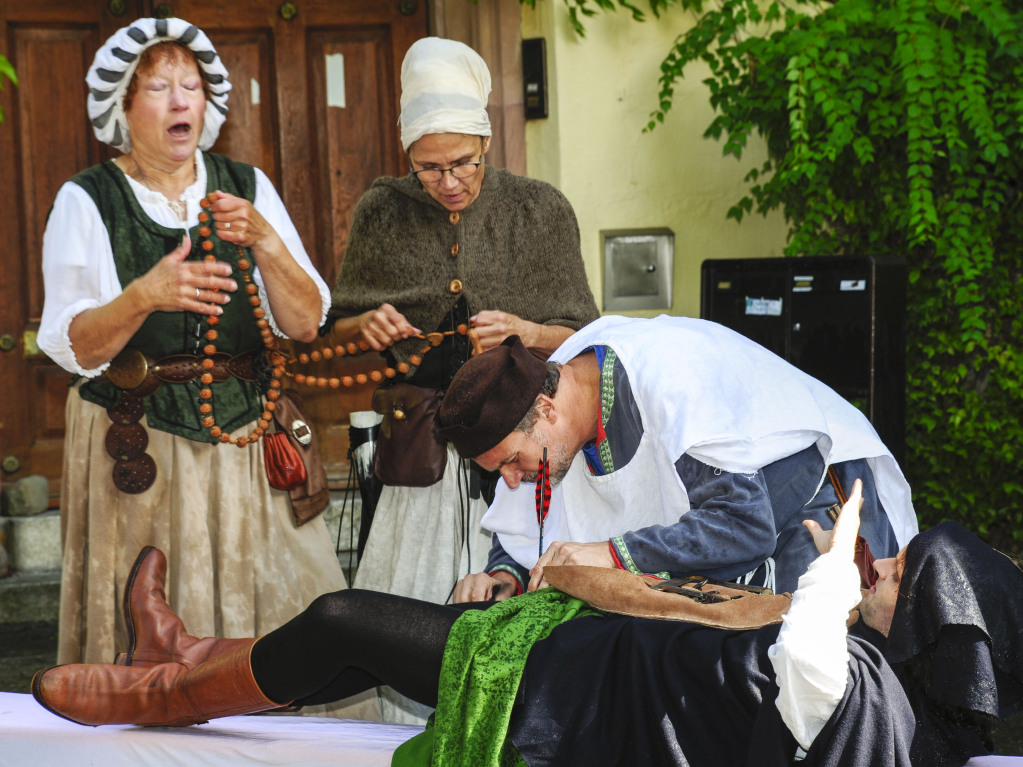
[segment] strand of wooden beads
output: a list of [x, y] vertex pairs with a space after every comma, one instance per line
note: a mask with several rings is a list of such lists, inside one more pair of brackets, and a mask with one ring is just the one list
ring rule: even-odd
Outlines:
[[[410, 355], [407, 362], [403, 361], [392, 367], [388, 366], [383, 371], [377, 370], [352, 376], [334, 377], [312, 376], [285, 370], [285, 374], [292, 377], [296, 384], [322, 388], [330, 388], [351, 387], [369, 382], [380, 383], [386, 378], [391, 380], [398, 374], [406, 375], [412, 366], [418, 367], [421, 363], [424, 355], [441, 344], [446, 336], [457, 335], [468, 335], [476, 347], [475, 331], [464, 324], [460, 324], [455, 330], [425, 334], [416, 334], [409, 337], [423, 340], [427, 342], [418, 354]], [[329, 360], [335, 357], [355, 356], [371, 349], [368, 343], [362, 341], [329, 347], [300, 354], [287, 362], [304, 365], [324, 359]]]
[[[204, 387], [199, 392], [203, 426], [222, 443], [231, 443], [241, 447], [256, 443], [269, 427], [281, 388], [281, 379], [285, 372], [286, 357], [277, 351], [277, 343], [262, 307], [257, 285], [252, 281], [249, 270], [251, 266], [241, 247], [237, 245], [238, 259], [237, 267], [242, 275], [249, 301], [265, 347], [270, 353], [272, 376], [266, 396], [265, 409], [252, 432], [247, 437], [241, 436], [234, 439], [217, 425], [213, 413], [212, 370], [215, 365], [213, 358], [217, 351], [215, 343], [218, 336], [216, 327], [220, 321], [219, 316], [206, 315], [207, 330], [205, 336], [207, 342], [203, 347], [204, 358], [200, 364], [203, 370], [200, 380]], [[217, 259], [212, 253], [215, 244], [209, 239], [212, 233], [213, 220], [208, 209], [217, 198], [214, 192], [199, 201], [203, 209], [199, 214], [201, 246], [206, 253], [204, 261], [212, 263]]]

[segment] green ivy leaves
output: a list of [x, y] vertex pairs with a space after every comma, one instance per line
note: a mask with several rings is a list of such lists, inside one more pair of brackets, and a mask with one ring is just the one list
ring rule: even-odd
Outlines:
[[[1023, 91], [1023, 5], [1006, 0], [859, 0], [821, 1], [719, 0], [712, 6], [684, 0], [651, 0], [653, 15], [673, 4], [693, 12], [695, 25], [679, 35], [657, 72], [659, 95], [644, 130], [666, 130], [676, 84], [692, 62], [703, 62], [712, 73], [705, 81], [716, 113], [704, 136], [719, 141], [723, 154], [741, 157], [751, 134], [767, 142], [768, 160], [747, 172], [748, 192], [727, 213], [738, 222], [753, 212], [783, 211], [789, 224], [788, 255], [901, 253], [908, 259], [908, 472], [923, 525], [954, 517], [988, 533], [996, 545], [1019, 548], [1023, 541], [1023, 507], [1019, 464], [1023, 453]], [[581, 18], [615, 6], [611, 1], [564, 0], [578, 29]]]

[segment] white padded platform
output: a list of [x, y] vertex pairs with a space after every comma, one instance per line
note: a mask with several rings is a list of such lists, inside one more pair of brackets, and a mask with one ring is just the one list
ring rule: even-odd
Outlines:
[[417, 726], [287, 715], [238, 716], [218, 719], [204, 725], [181, 728], [119, 726], [85, 727], [57, 717], [38, 705], [29, 694], [0, 693], [0, 767], [229, 767], [237, 765], [283, 765], [307, 767], [389, 767], [394, 748], [423, 729]]
[[[85, 727], [57, 717], [39, 706], [29, 694], [0, 693], [0, 767], [223, 767], [246, 766], [333, 767], [389, 767], [393, 751], [397, 746], [423, 729], [417, 726], [284, 715], [239, 716], [215, 720], [204, 725], [181, 728], [119, 726]], [[965, 767], [1023, 767], [1023, 757], [989, 756], [972, 758]]]

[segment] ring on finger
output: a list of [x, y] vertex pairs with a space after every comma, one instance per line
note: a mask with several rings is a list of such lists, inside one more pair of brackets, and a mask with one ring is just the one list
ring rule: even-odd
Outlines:
[[230, 229], [231, 227], [231, 222], [229, 221], [227, 222], [225, 222], [224, 227], [226, 229]]
[[198, 301], [200, 300], [200, 288], [196, 287], [195, 299]]

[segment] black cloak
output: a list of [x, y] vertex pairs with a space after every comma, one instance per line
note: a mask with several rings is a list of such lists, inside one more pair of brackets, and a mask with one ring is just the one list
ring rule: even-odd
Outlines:
[[1023, 710], [1023, 572], [1015, 561], [992, 548], [957, 523], [947, 521], [915, 537], [907, 546], [906, 563], [885, 655], [906, 690], [918, 719], [912, 752], [914, 764], [944, 765], [961, 763], [974, 755], [991, 753], [991, 727], [995, 721]]
[[[604, 615], [565, 622], [532, 648], [521, 683], [508, 735], [530, 767], [582, 765], [676, 765], [680, 767], [780, 767], [791, 764], [797, 746], [774, 705], [778, 692], [767, 651], [777, 638], [778, 625], [745, 632], [725, 631], [684, 623]], [[889, 640], [860, 622], [849, 632], [850, 676], [845, 695], [803, 761], [803, 767], [959, 767], [973, 756], [991, 752], [990, 723], [1023, 708], [1023, 574], [1012, 562], [958, 525], [945, 523], [917, 536], [910, 544]]]

